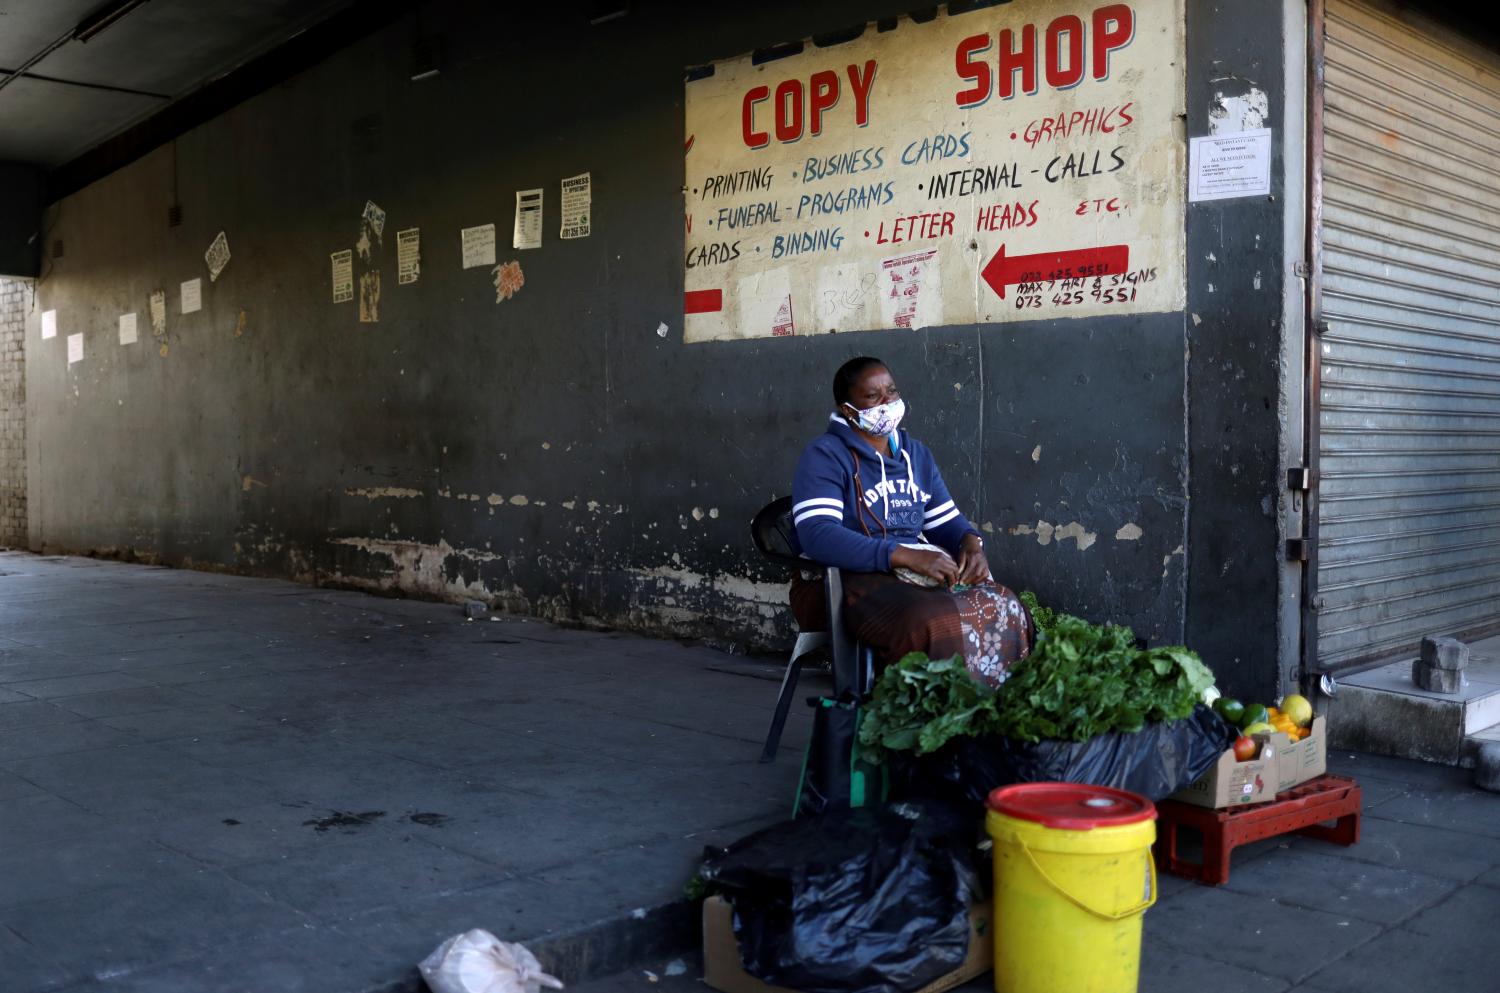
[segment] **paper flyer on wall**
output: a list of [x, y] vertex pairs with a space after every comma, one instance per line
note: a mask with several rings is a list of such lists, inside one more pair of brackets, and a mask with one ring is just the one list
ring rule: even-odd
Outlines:
[[386, 212], [372, 201], [367, 200], [361, 217], [369, 223], [371, 227], [378, 236], [382, 236], [386, 220]]
[[1200, 202], [1242, 197], [1269, 195], [1271, 186], [1272, 129], [1258, 129], [1236, 133], [1207, 135], [1192, 138], [1190, 143], [1189, 166], [1189, 202]]
[[205, 260], [209, 269], [211, 281], [215, 283], [230, 259], [230, 252], [225, 231], [220, 231], [205, 253]]
[[397, 250], [398, 284], [408, 284], [417, 282], [420, 274], [420, 228], [412, 228], [397, 232]]
[[330, 254], [332, 273], [332, 296], [334, 304], [352, 301], [354, 297], [352, 257], [353, 253], [352, 248]]
[[590, 236], [591, 192], [591, 173], [586, 173], [561, 180], [561, 227], [560, 238], [565, 239], [583, 238]]
[[166, 329], [166, 319], [167, 315], [165, 291], [163, 289], [153, 290], [149, 297], [149, 305], [153, 335], [160, 336], [164, 334]]
[[201, 278], [196, 278], [181, 283], [180, 294], [180, 313], [187, 314], [200, 311], [202, 307]]
[[67, 356], [68, 364], [73, 364], [82, 360], [84, 352], [83, 349], [83, 333], [76, 333], [67, 336]]
[[41, 326], [41, 338], [48, 339], [55, 337], [57, 333], [57, 315], [55, 310], [49, 310], [42, 313]]
[[133, 344], [138, 340], [137, 331], [137, 316], [135, 312], [120, 315], [118, 332], [119, 344], [124, 345]]
[[542, 244], [543, 203], [544, 191], [541, 189], [522, 190], [516, 192], [516, 207], [513, 240], [513, 248], [518, 249], [539, 248]]
[[466, 269], [481, 266], [494, 267], [496, 259], [496, 228], [494, 223], [461, 229], [462, 253], [462, 268]]

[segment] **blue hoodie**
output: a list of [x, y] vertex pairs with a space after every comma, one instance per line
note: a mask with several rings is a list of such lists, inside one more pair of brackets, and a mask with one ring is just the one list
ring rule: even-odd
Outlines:
[[[797, 539], [806, 555], [824, 565], [860, 572], [891, 572], [890, 554], [898, 545], [926, 541], [956, 554], [966, 533], [979, 534], [954, 504], [928, 447], [898, 429], [895, 437], [897, 453], [893, 456], [879, 454], [835, 413], [825, 433], [806, 447], [797, 466], [793, 487], [793, 513]], [[861, 491], [855, 485], [856, 457]]]

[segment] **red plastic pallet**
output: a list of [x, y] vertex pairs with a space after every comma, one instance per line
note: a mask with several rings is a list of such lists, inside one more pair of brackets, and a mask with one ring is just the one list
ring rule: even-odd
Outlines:
[[[1158, 803], [1157, 839], [1152, 849], [1159, 870], [1210, 885], [1217, 885], [1228, 881], [1231, 851], [1238, 846], [1291, 832], [1347, 846], [1358, 842], [1362, 798], [1360, 786], [1353, 778], [1325, 774], [1280, 793], [1274, 801], [1246, 807], [1211, 809], [1170, 800]], [[1178, 854], [1178, 828], [1196, 828], [1203, 836], [1202, 863], [1188, 862]]]

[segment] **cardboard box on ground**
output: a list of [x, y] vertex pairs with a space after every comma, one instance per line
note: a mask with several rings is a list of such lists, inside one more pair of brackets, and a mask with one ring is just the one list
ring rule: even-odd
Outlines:
[[1226, 750], [1212, 769], [1194, 783], [1172, 795], [1170, 799], [1204, 807], [1219, 808], [1272, 801], [1280, 792], [1324, 774], [1327, 767], [1327, 731], [1325, 716], [1315, 715], [1309, 735], [1294, 743], [1283, 731], [1255, 735], [1261, 746], [1261, 753], [1255, 760], [1237, 762], [1232, 749]]
[[[703, 902], [703, 935], [704, 983], [724, 993], [795, 993], [784, 988], [772, 986], [750, 975], [744, 970], [733, 926], [733, 908], [721, 896], [711, 896]], [[970, 939], [967, 955], [959, 968], [913, 993], [943, 993], [983, 974], [993, 967], [993, 934], [990, 902], [973, 905], [970, 909]]]

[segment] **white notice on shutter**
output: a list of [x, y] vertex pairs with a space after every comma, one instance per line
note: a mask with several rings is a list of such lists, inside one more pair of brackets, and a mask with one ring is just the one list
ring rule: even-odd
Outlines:
[[119, 321], [119, 344], [124, 345], [132, 344], [137, 342], [137, 313], [120, 314]]
[[57, 316], [55, 310], [43, 311], [41, 325], [41, 338], [48, 339], [55, 337], [57, 333]]
[[84, 352], [83, 345], [83, 337], [82, 333], [76, 333], [67, 336], [67, 356], [69, 365], [73, 364], [82, 360]]

